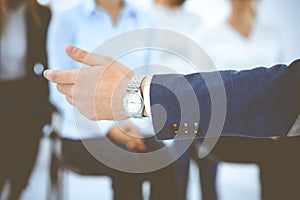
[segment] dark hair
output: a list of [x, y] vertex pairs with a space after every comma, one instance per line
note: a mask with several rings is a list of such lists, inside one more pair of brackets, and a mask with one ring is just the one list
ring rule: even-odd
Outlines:
[[0, 0], [0, 7], [1, 5], [0, 15], [1, 19], [0, 20], [0, 35], [2, 32], [7, 19], [5, 18], [7, 17], [6, 10], [7, 8], [16, 9], [22, 2], [26, 3], [26, 5], [30, 12], [33, 20], [35, 24], [37, 27], [41, 27], [41, 20], [40, 18], [37, 10], [38, 4], [36, 0]]

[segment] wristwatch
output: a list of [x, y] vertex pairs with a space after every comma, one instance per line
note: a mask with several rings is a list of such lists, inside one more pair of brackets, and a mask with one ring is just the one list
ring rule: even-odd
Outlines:
[[141, 87], [141, 83], [145, 76], [135, 75], [131, 80], [124, 93], [122, 99], [123, 106], [125, 111], [129, 117], [136, 118], [142, 118], [143, 116], [142, 114], [144, 106], [144, 101], [143, 99], [140, 91]]

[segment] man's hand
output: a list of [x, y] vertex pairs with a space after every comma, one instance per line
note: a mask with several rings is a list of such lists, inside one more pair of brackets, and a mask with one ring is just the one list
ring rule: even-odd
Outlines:
[[109, 130], [108, 137], [132, 150], [145, 151], [146, 149], [146, 145], [145, 147], [144, 141], [140, 134], [136, 128], [136, 127], [132, 125], [127, 124], [125, 125], [118, 125], [114, 126], [110, 131]]
[[128, 118], [123, 108], [122, 101], [122, 97], [127, 86], [134, 75], [134, 72], [122, 64], [108, 57], [94, 54], [70, 45], [69, 44], [66, 48], [67, 55], [76, 61], [89, 66], [89, 67], [71, 70], [45, 70], [44, 77], [53, 82], [57, 83], [57, 89], [66, 96], [66, 100], [71, 104], [78, 108], [81, 113], [88, 118], [94, 120], [119, 120]]

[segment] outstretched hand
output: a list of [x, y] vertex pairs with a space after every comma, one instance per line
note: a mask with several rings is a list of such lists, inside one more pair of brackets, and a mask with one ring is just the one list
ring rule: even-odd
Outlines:
[[44, 73], [45, 78], [57, 84], [57, 89], [66, 96], [66, 99], [69, 103], [78, 108], [81, 114], [92, 120], [119, 120], [128, 118], [122, 106], [122, 97], [127, 86], [134, 75], [134, 72], [124, 65], [119, 62], [112, 59], [112, 58], [91, 53], [71, 45], [66, 46], [66, 54], [76, 61], [91, 67], [88, 67], [71, 70], [46, 70]]

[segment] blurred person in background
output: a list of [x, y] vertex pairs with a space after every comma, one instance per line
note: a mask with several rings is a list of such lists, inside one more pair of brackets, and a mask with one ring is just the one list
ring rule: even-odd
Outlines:
[[[154, 0], [152, 5], [149, 10], [151, 16], [153, 21], [153, 27], [156, 28], [165, 29], [170, 31], [170, 38], [169, 36], [168, 41], [162, 41], [168, 43], [165, 46], [169, 52], [165, 51], [156, 51], [153, 55], [153, 62], [158, 65], [155, 74], [175, 73], [181, 74], [185, 74], [194, 73], [198, 71], [192, 65], [182, 58], [176, 55], [171, 53], [171, 51], [177, 52], [179, 50], [188, 52], [189, 50], [185, 40], [181, 41], [172, 37], [173, 34], [171, 32], [175, 32], [189, 38], [196, 31], [201, 28], [201, 20], [199, 17], [188, 11], [184, 8], [184, 4], [187, 0]], [[177, 179], [179, 195], [180, 199], [186, 199], [186, 196], [189, 171], [189, 163], [190, 159], [189, 154], [189, 149], [175, 162], [176, 166]], [[183, 140], [176, 141], [172, 141], [174, 149], [182, 149], [181, 147], [188, 145], [189, 141]]]
[[[198, 32], [201, 27], [202, 23], [200, 18], [194, 14], [188, 11], [184, 8], [184, 4], [187, 0], [155, 0], [149, 10], [149, 12], [152, 18], [154, 27], [168, 30], [173, 31], [186, 37], [190, 38], [196, 32]], [[178, 56], [177, 56], [169, 52], [160, 51], [153, 56], [153, 61], [158, 64], [163, 65], [170, 69], [158, 69], [157, 73], [163, 74], [164, 73], [175, 73], [186, 74], [193, 73], [197, 70], [190, 64]], [[172, 41], [172, 37], [167, 40], [171, 40], [168, 44], [168, 51], [175, 51], [179, 49], [184, 51], [188, 51], [188, 47], [186, 46], [185, 41]]]
[[0, 104], [0, 156], [1, 160], [0, 169], [0, 197], [4, 186], [8, 181], [10, 186], [7, 199], [12, 200], [20, 199], [28, 183], [31, 172], [35, 162], [39, 147], [39, 142], [42, 135], [42, 129], [45, 124], [49, 122], [52, 108], [48, 100], [48, 83], [41, 75], [47, 63], [46, 48], [46, 38], [49, 20], [50, 20], [50, 11], [46, 8], [42, 7], [34, 0], [0, 0], [1, 8], [0, 13], [1, 17], [0, 28], [1, 45], [0, 52], [0, 89], [1, 93]]
[[[142, 199], [142, 183], [146, 180], [150, 181], [151, 185], [150, 199], [177, 199], [177, 192], [173, 165], [148, 173], [127, 173], [115, 170], [105, 165], [95, 158], [86, 148], [81, 140], [86, 142], [101, 141], [105, 142], [105, 135], [114, 141], [122, 148], [129, 152], [144, 153], [154, 151], [163, 147], [163, 143], [155, 141], [153, 137], [142, 139], [141, 135], [146, 136], [154, 134], [150, 119], [132, 119], [118, 124], [112, 121], [99, 121], [99, 128], [91, 127], [88, 125], [83, 125], [89, 121], [83, 116], [78, 113], [76, 120], [74, 116], [74, 109], [57, 90], [55, 84], [50, 84], [50, 97], [53, 104], [57, 106], [62, 116], [63, 120], [61, 133], [63, 158], [71, 165], [87, 171], [101, 171], [105, 175], [109, 176], [112, 180], [113, 193], [114, 199], [126, 199], [135, 200]], [[81, 68], [80, 64], [73, 61], [65, 54], [65, 45], [72, 44], [91, 51], [98, 47], [102, 43], [123, 32], [145, 27], [151, 27], [151, 21], [148, 15], [136, 8], [126, 1], [120, 0], [85, 0], [73, 8], [64, 11], [56, 16], [51, 26], [51, 32], [49, 40], [49, 48], [50, 68], [55, 69], [68, 69]], [[148, 64], [150, 57], [149, 51], [138, 51], [122, 56], [120, 60], [133, 68]], [[76, 124], [76, 121], [81, 123], [79, 128]], [[136, 163], [139, 163], [138, 155]], [[125, 158], [123, 162], [128, 162]], [[146, 69], [144, 73], [148, 73]]]
[[[299, 186], [300, 177], [299, 166], [299, 138], [279, 138], [267, 139], [233, 138], [229, 137], [220, 139], [210, 154], [205, 158], [199, 160], [200, 176], [204, 200], [212, 200], [217, 198], [215, 187], [218, 163], [221, 161], [244, 163], [257, 163], [260, 169], [260, 179], [262, 191], [261, 197], [265, 200], [286, 199], [300, 199], [300, 194], [297, 185]], [[256, 7], [260, 4], [258, 0], [230, 0], [232, 10], [227, 20], [220, 24], [203, 32], [197, 39], [212, 59], [218, 70], [243, 70], [261, 66], [271, 66], [274, 64], [282, 62], [283, 53], [279, 31], [270, 26], [263, 23], [258, 19]], [[205, 183], [212, 183], [210, 186]], [[244, 180], [248, 177], [242, 177]]]

